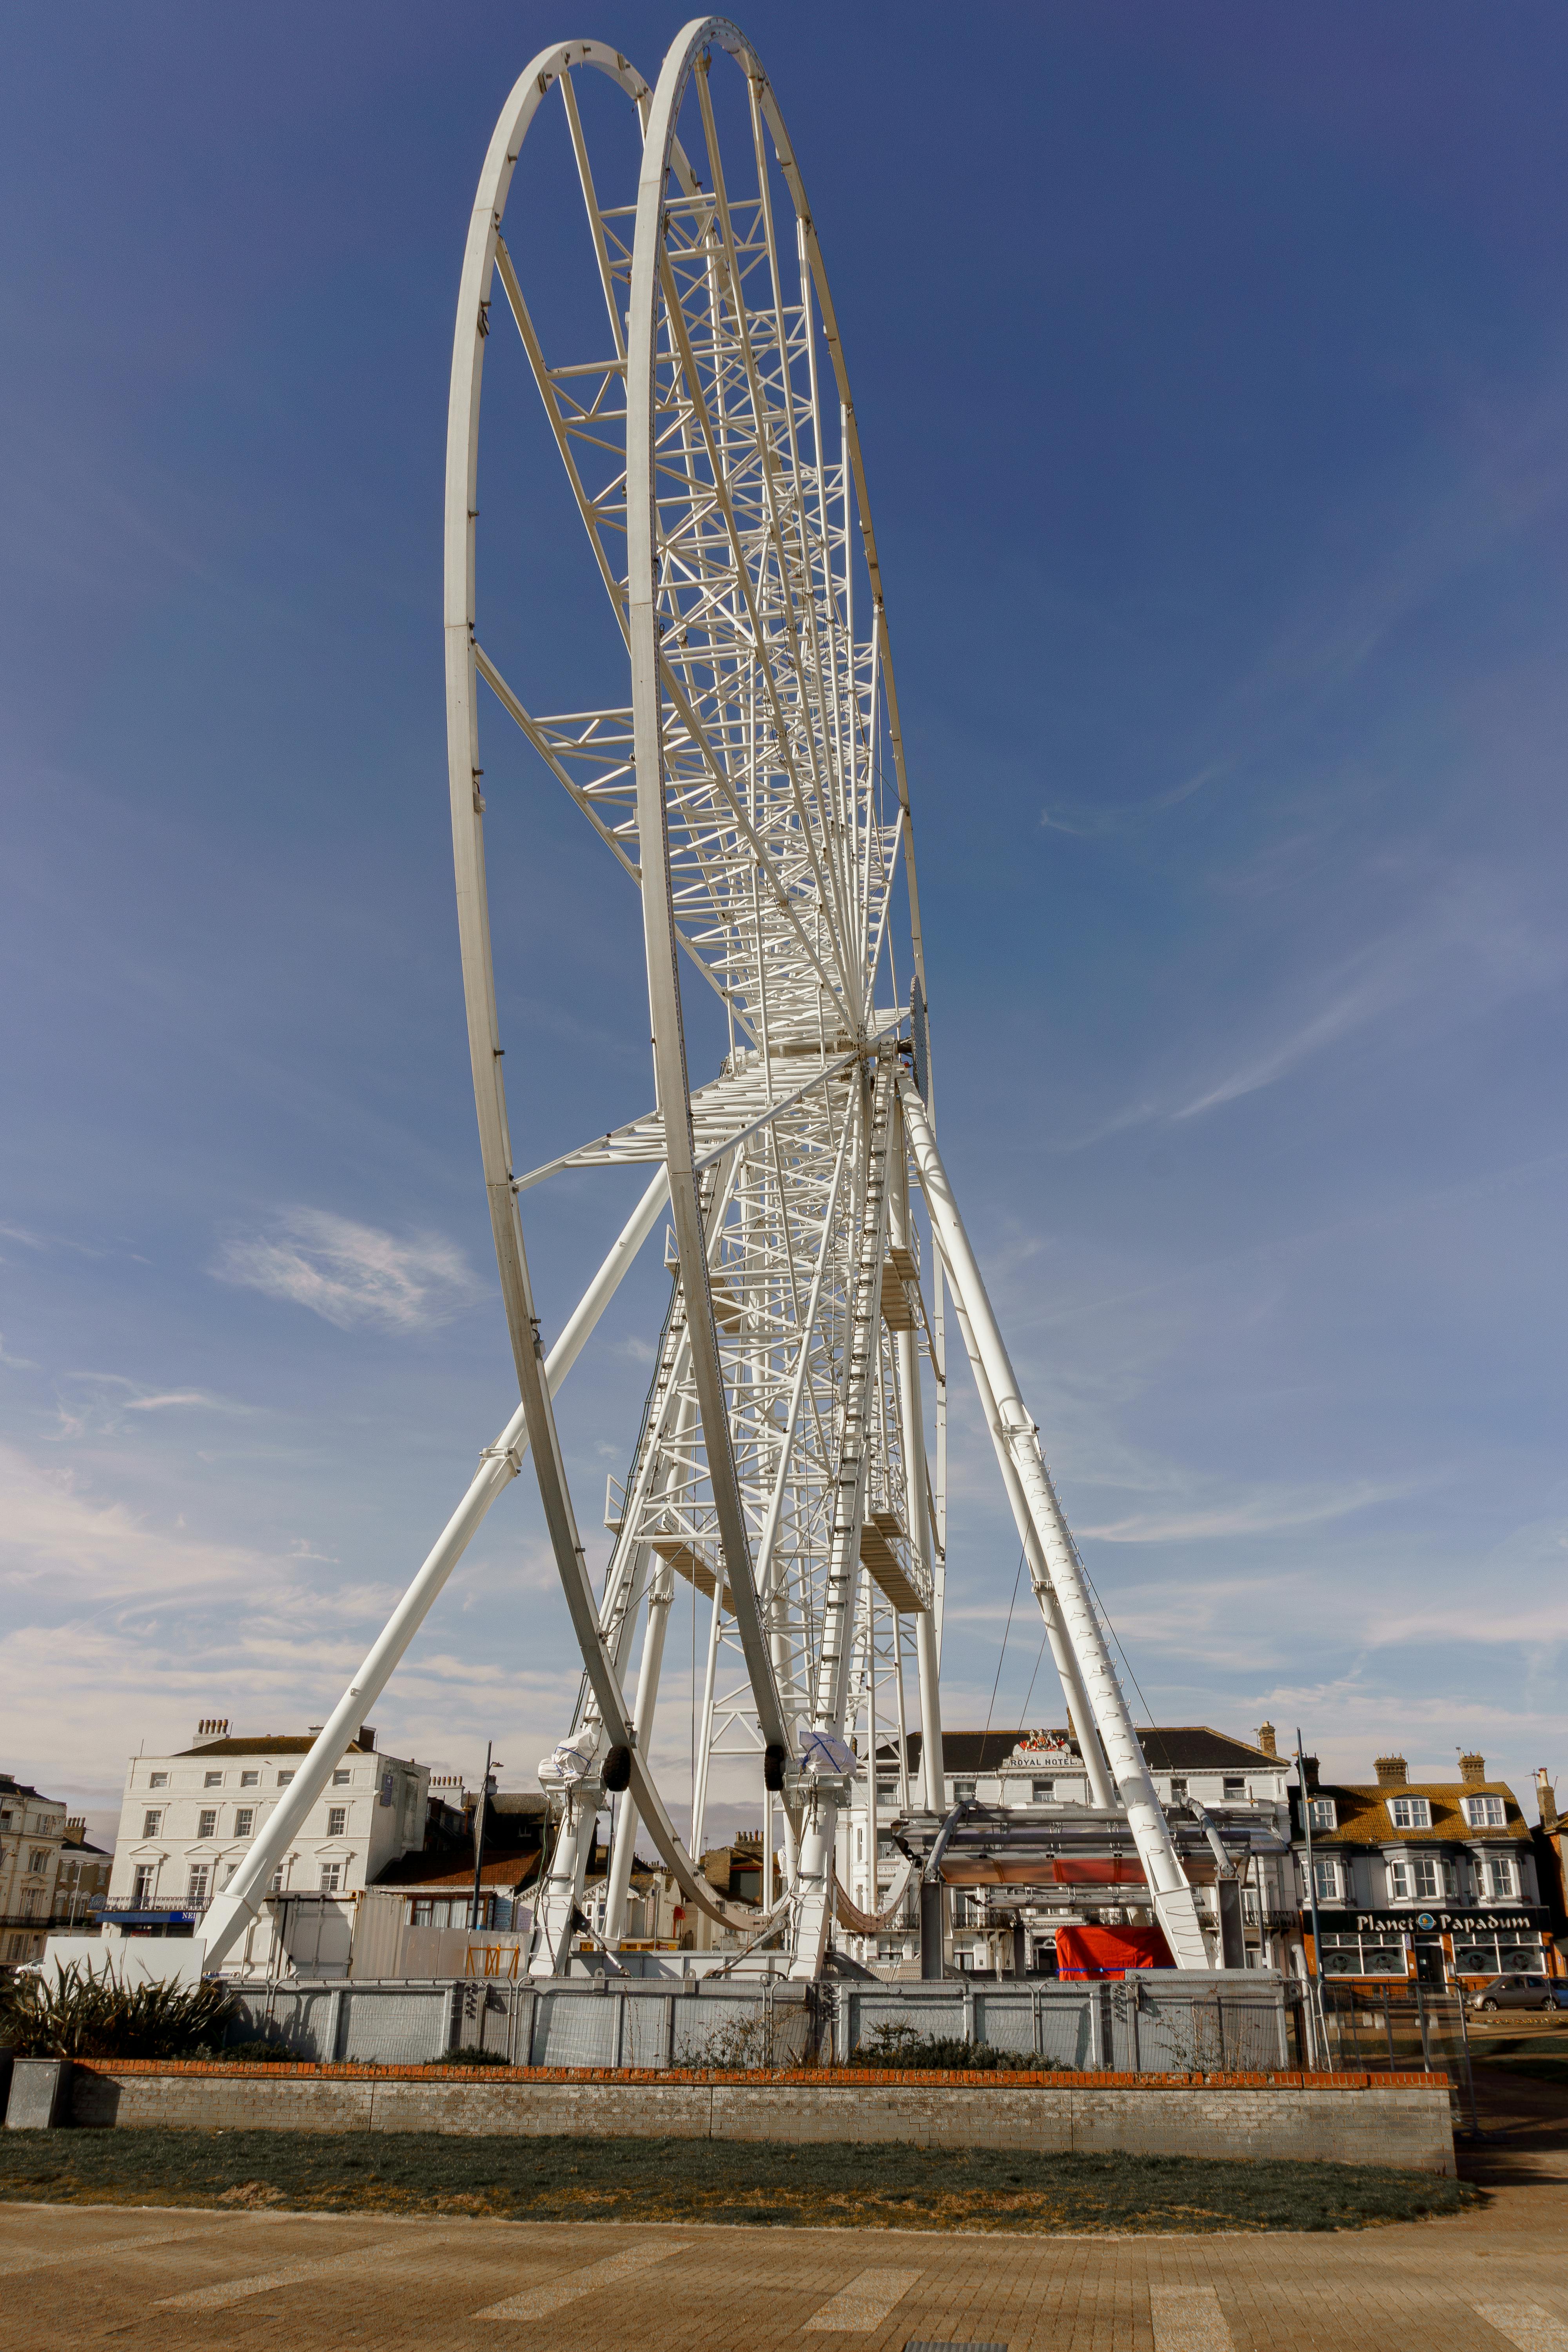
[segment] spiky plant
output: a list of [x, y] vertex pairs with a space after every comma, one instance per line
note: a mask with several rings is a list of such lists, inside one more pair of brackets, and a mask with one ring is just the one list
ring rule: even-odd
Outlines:
[[53, 1974], [18, 1974], [0, 1992], [0, 2042], [19, 2055], [76, 2058], [179, 2057], [217, 2039], [234, 2004], [234, 1992], [217, 1980], [145, 1982], [130, 1986], [109, 1971], [96, 1975], [74, 1961]]

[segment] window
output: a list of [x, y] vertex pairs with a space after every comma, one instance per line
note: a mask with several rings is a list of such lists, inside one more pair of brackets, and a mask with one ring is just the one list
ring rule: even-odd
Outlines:
[[351, 1773], [348, 1768], [334, 1769], [331, 1778], [333, 1786], [344, 1786], [349, 1785], [351, 1779]]
[[1247, 1785], [1244, 1778], [1240, 1776], [1226, 1776], [1223, 1779], [1222, 1787], [1224, 1800], [1245, 1800], [1247, 1793]]
[[1517, 1893], [1515, 1864], [1510, 1857], [1488, 1857], [1484, 1864], [1485, 1884], [1489, 1899], [1495, 1900], [1514, 1899]]
[[322, 1864], [320, 1874], [320, 1892], [324, 1895], [335, 1895], [339, 1891], [341, 1880], [341, 1864]]
[[347, 1809], [343, 1807], [334, 1807], [328, 1810], [327, 1832], [328, 1837], [340, 1838], [346, 1834]]
[[955, 1778], [952, 1783], [953, 1799], [954, 1802], [973, 1801], [975, 1798], [976, 1781], [973, 1778], [963, 1779]]
[[1188, 1793], [1188, 1785], [1186, 1778], [1173, 1776], [1170, 1785], [1171, 1801], [1175, 1802], [1185, 1802]]
[[1418, 1857], [1413, 1862], [1414, 1891], [1416, 1899], [1425, 1901], [1436, 1899], [1440, 1892], [1438, 1864], [1433, 1857]]
[[1309, 1803], [1310, 1818], [1312, 1830], [1318, 1832], [1333, 1832], [1337, 1827], [1337, 1804], [1331, 1798], [1313, 1797]]
[[153, 1838], [159, 1836], [162, 1820], [162, 1812], [153, 1809], [144, 1812], [142, 1834], [143, 1838]]
[[187, 1895], [188, 1903], [192, 1907], [205, 1905], [207, 1898], [209, 1877], [209, 1868], [205, 1865], [193, 1865], [190, 1870]]
[[143, 1908], [151, 1903], [155, 1877], [154, 1865], [143, 1864], [138, 1866], [134, 1872], [132, 1892], [132, 1904], [135, 1908]]
[[1494, 1795], [1484, 1795], [1464, 1799], [1463, 1808], [1468, 1823], [1473, 1827], [1494, 1826], [1500, 1827], [1505, 1825], [1505, 1810], [1503, 1799]]
[[216, 1809], [205, 1809], [199, 1813], [197, 1836], [201, 1839], [209, 1839], [216, 1834], [217, 1814]]
[[1319, 1903], [1333, 1904], [1338, 1902], [1340, 1890], [1339, 1865], [1336, 1860], [1315, 1858], [1313, 1864], [1313, 1881], [1316, 1898]]
[[240, 1777], [240, 1784], [242, 1788], [252, 1788], [259, 1785], [259, 1770], [242, 1770]]
[[1394, 1797], [1389, 1803], [1391, 1822], [1396, 1829], [1426, 1829], [1431, 1826], [1430, 1804], [1425, 1797]]
[[237, 1808], [235, 1818], [235, 1834], [237, 1838], [249, 1838], [253, 1835], [254, 1807]]
[[1041, 1803], [1049, 1801], [1053, 1799], [1055, 1791], [1055, 1782], [1049, 1780], [1034, 1780], [1031, 1784], [1031, 1799], [1033, 1802]]
[[48, 1859], [48, 1850], [45, 1849], [32, 1849], [29, 1855], [28, 1869], [35, 1874], [41, 1874], [46, 1871]]
[[149, 1778], [149, 1787], [154, 1789], [162, 1789], [168, 1787], [168, 1775], [166, 1771], [153, 1771]]
[[293, 1769], [279, 1769], [277, 1776], [278, 1784], [280, 1788], [289, 1785], [295, 1776]]
[[208, 1770], [205, 1775], [204, 1785], [208, 1788], [220, 1787], [223, 1782], [223, 1774], [221, 1770]]

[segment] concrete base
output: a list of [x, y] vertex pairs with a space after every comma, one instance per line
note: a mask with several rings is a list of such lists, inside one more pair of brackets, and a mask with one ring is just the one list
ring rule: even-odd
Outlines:
[[499, 2069], [479, 2078], [432, 2071], [299, 2068], [285, 2074], [219, 2065], [163, 2066], [101, 2062], [76, 2066], [74, 2122], [90, 2127], [429, 2131], [493, 2135], [666, 2136], [795, 2142], [901, 2142], [926, 2147], [999, 2146], [1046, 2152], [1088, 2151], [1375, 2164], [1452, 2175], [1455, 2164], [1447, 2080], [1427, 2076], [1125, 2077], [880, 2077], [833, 2071], [764, 2079], [631, 2074], [598, 2077]]
[[57, 2127], [67, 2120], [70, 2107], [72, 2061], [55, 2058], [16, 2057], [13, 2061], [5, 2119], [7, 2129], [46, 2129]]

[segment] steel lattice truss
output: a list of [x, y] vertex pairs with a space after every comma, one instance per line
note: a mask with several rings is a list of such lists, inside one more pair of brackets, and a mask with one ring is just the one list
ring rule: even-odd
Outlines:
[[[951, 1291], [1075, 1722], [1100, 1726], [1098, 1801], [1125, 1808], [1165, 1929], [1190, 1963], [1207, 1956], [1079, 1564], [935, 1147], [909, 798], [881, 577], [847, 371], [816, 231], [773, 91], [746, 37], [718, 17], [686, 26], [651, 89], [617, 51], [574, 41], [533, 59], [503, 109], [480, 177], [459, 292], [448, 430], [445, 614], [451, 811], [466, 1000], [482, 1160], [521, 1403], [273, 1819], [284, 1836], [403, 1653], [482, 1515], [530, 1454], [585, 1674], [578, 1714], [542, 1774], [563, 1811], [530, 1964], [542, 1974], [563, 1967], [605, 1792], [626, 1789], [605, 1909], [615, 1934], [639, 1820], [692, 1905], [724, 1915], [673, 1827], [655, 1774], [655, 1717], [673, 1593], [687, 1584], [708, 1606], [693, 1849], [713, 1758], [747, 1757], [781, 1808], [787, 1865], [769, 1921], [805, 1976], [820, 1967], [830, 1921], [878, 1925], [876, 1749], [896, 1738], [898, 1802], [913, 1802], [902, 1745], [918, 1682], [925, 1802], [941, 1807], [940, 1633], [944, 1563], [944, 1302]], [[513, 1165], [492, 960], [479, 738], [500, 705], [641, 897], [653, 1043], [653, 1106], [537, 1169]], [[480, 378], [509, 312], [606, 600], [603, 707], [539, 713], [522, 647], [487, 629], [478, 599]], [[591, 1583], [552, 1402], [632, 1256], [668, 1214], [673, 1283], [642, 1422], [605, 1517], [616, 1539], [602, 1587]], [[534, 1308], [520, 1203], [557, 1170], [644, 1162], [656, 1171], [644, 1200], [548, 1355]], [[552, 167], [575, 181], [587, 231], [583, 301], [562, 305], [555, 247], [533, 235], [531, 205]], [[688, 1072], [683, 982], [722, 1004], [728, 1050], [695, 1087]], [[870, 1864], [847, 1890], [836, 1873], [838, 1814], [865, 1774]], [[237, 1874], [222, 1927], [230, 1938], [256, 1906], [278, 1837], [268, 1829]], [[927, 1382], [936, 1414], [935, 1470], [928, 1460]]]

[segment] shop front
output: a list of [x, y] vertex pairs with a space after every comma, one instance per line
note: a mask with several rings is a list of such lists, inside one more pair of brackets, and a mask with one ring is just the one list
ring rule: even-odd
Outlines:
[[[1358, 1911], [1319, 1908], [1321, 1946], [1312, 1961], [1325, 1979], [1350, 1979], [1404, 1986], [1413, 1979], [1432, 1989], [1475, 1987], [1501, 1973], [1560, 1973], [1547, 1908], [1521, 1906], [1500, 1908]], [[1307, 1950], [1314, 1951], [1309, 1921], [1305, 1920]]]

